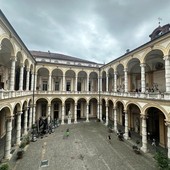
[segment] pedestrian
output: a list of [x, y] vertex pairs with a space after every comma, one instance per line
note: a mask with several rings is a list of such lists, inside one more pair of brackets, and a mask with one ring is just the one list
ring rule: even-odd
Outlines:
[[155, 147], [156, 147], [156, 142], [154, 138], [151, 145]]
[[111, 142], [111, 136], [112, 135], [108, 134], [108, 141]]
[[66, 137], [69, 137], [69, 127], [66, 131]]

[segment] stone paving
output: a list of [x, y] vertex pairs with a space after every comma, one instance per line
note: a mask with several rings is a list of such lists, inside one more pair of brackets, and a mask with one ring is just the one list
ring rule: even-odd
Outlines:
[[[157, 169], [153, 158], [145, 154], [138, 155], [134, 153], [130, 145], [127, 141], [125, 142], [119, 141], [115, 133], [111, 133], [111, 144], [107, 139], [107, 127], [99, 122], [93, 122], [86, 123], [81, 122], [76, 124], [67, 125], [63, 125], [58, 127], [53, 134], [49, 134], [45, 138], [39, 139], [35, 142], [31, 142], [26, 151], [23, 158], [16, 161], [16, 152], [10, 161], [11, 170], [153, 170]], [[70, 137], [63, 139], [64, 133], [68, 127], [70, 131]], [[40, 166], [42, 160], [48, 160], [48, 165], [44, 167]]]

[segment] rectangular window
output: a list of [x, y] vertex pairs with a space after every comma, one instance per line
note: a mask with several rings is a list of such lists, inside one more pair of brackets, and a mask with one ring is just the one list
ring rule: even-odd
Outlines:
[[41, 90], [46, 91], [47, 91], [47, 81], [43, 81], [43, 89]]
[[77, 87], [77, 91], [81, 91], [81, 82], [78, 82]]
[[55, 91], [59, 91], [59, 82], [57, 82], [59, 81], [55, 82]]
[[67, 81], [66, 87], [66, 91], [71, 91], [71, 82], [69, 81]]

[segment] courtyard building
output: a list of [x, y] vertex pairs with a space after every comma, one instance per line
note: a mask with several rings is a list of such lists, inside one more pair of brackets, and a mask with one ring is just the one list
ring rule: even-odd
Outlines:
[[150, 35], [150, 41], [142, 45], [131, 51], [127, 50], [125, 54], [114, 60], [106, 64], [97, 63], [62, 54], [39, 51], [32, 51], [28, 50], [24, 43], [1, 11], [0, 12], [0, 138], [3, 148], [0, 157], [6, 159], [10, 159], [12, 155], [11, 151], [13, 146], [20, 146], [21, 138], [31, 130], [33, 124], [37, 123], [41, 117], [50, 122], [55, 119], [59, 120], [62, 125], [67, 124], [75, 124], [83, 119], [84, 121], [88, 122], [95, 118], [108, 125], [112, 121], [115, 132], [120, 126], [123, 130], [126, 141], [129, 139], [129, 130], [142, 138], [141, 149], [144, 153], [149, 152], [148, 147], [149, 143], [154, 139], [159, 146], [167, 150], [167, 155], [170, 159], [170, 63], [170, 25], [158, 26]]

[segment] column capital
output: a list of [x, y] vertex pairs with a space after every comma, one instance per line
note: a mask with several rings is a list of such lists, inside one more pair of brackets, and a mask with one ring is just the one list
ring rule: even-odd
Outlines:
[[167, 55], [163, 57], [163, 60], [170, 60], [170, 55]]
[[16, 114], [16, 115], [20, 115], [24, 113], [21, 111], [18, 111]]
[[27, 67], [26, 70], [28, 73], [30, 70], [30, 68]]
[[20, 63], [19, 66], [24, 68], [25, 67], [24, 63]]
[[115, 106], [114, 105], [113, 110], [116, 110], [117, 108], [117, 106]]
[[146, 120], [148, 118], [147, 115], [145, 115], [141, 114], [140, 117], [142, 119]]
[[51, 107], [51, 104], [48, 104], [48, 107]]
[[10, 60], [13, 61], [17, 61], [16, 57], [11, 57]]
[[119, 73], [116, 71], [114, 71], [114, 75], [117, 75]]
[[147, 65], [145, 63], [141, 63], [140, 66], [141, 67], [145, 67]]
[[170, 127], [170, 121], [166, 121], [165, 119], [165, 126]]
[[127, 72], [128, 70], [127, 66], [125, 69], [124, 67], [124, 72]]
[[14, 119], [14, 116], [8, 116], [7, 115], [6, 120], [10, 121]]
[[125, 109], [124, 108], [124, 113], [127, 114], [127, 110]]

